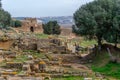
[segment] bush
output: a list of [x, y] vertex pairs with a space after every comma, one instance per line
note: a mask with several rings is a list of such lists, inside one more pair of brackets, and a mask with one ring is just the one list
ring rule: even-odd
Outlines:
[[13, 27], [17, 27], [15, 28], [20, 27], [22, 26], [22, 25], [21, 21], [17, 20], [13, 20], [11, 23], [12, 28]]
[[43, 24], [43, 29], [45, 34], [52, 35], [50, 34], [55, 34], [59, 35], [61, 32], [61, 30], [59, 24], [58, 25], [57, 21], [50, 21], [46, 24]]

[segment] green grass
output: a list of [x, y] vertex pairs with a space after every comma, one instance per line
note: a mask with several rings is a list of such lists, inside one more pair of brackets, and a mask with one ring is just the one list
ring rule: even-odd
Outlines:
[[24, 52], [30, 52], [30, 55], [34, 56], [32, 57], [41, 58], [45, 58], [45, 54], [41, 53], [36, 52], [38, 51], [30, 50], [24, 50]]
[[85, 80], [83, 78], [79, 77], [65, 77], [63, 78], [55, 78], [51, 80]]
[[23, 62], [28, 60], [28, 59], [27, 55], [20, 55], [18, 56], [16, 57], [18, 58], [13, 59], [13, 62]]
[[82, 41], [81, 41], [80, 45], [84, 47], [93, 46], [91, 45], [97, 44], [97, 41], [95, 40], [84, 40]]
[[96, 72], [99, 72], [107, 76], [110, 76], [115, 78], [120, 79], [120, 64], [114, 63], [109, 62], [109, 64], [108, 62], [105, 66], [101, 67], [97, 66], [92, 66], [92, 70]]
[[16, 56], [18, 57], [12, 60], [14, 62], [24, 62], [28, 60], [28, 55], [32, 55], [33, 57], [40, 58], [45, 58], [45, 55], [42, 53], [38, 53], [37, 51], [31, 50], [24, 50], [24, 52], [29, 52], [29, 54], [27, 55], [22, 55]]
[[[80, 45], [84, 47], [93, 46], [91, 45], [97, 44], [97, 41], [95, 40], [81, 40], [83, 41], [80, 40]], [[48, 38], [50, 36], [46, 34], [35, 34], [37, 38], [44, 39]], [[79, 42], [78, 40], [76, 41], [77, 40], [72, 40], [73, 43], [78, 42]], [[65, 39], [64, 36], [63, 39]], [[60, 37], [60, 36], [59, 35], [59, 37]]]
[[2, 61], [1, 63], [0, 61], [0, 67], [3, 66], [7, 65], [6, 64], [6, 61]]
[[37, 38], [44, 39], [48, 38], [49, 35], [45, 34], [35, 34]]
[[[110, 60], [110, 56], [109, 58], [107, 51], [102, 51], [99, 53], [98, 54], [96, 57], [95, 56], [92, 64], [92, 67], [91, 67], [94, 72], [100, 72], [100, 73], [105, 75], [106, 76], [116, 78], [119, 80], [120, 80], [120, 64], [116, 63], [112, 63], [108, 60]], [[118, 54], [115, 55], [116, 52], [117, 54], [117, 51], [115, 51], [114, 54], [116, 57], [117, 55]]]

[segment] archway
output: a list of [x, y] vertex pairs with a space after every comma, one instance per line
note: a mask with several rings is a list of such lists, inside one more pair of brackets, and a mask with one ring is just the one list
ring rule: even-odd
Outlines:
[[32, 25], [30, 28], [31, 33], [32, 32], [34, 32], [34, 29]]

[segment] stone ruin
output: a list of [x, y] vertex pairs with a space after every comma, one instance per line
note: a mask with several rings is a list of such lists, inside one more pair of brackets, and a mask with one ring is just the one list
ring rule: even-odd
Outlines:
[[21, 69], [23, 65], [23, 63], [19, 62], [7, 62], [6, 65], [7, 68], [14, 68]]
[[22, 27], [21, 27], [17, 29], [25, 32], [32, 32], [39, 33], [43, 33], [42, 24], [42, 22], [37, 22], [39, 21], [35, 18], [25, 18], [25, 19], [20, 21], [22, 22]]
[[[7, 69], [12, 69], [12, 70], [16, 69], [21, 70], [27, 74], [31, 75], [31, 74], [35, 75], [37, 73], [41, 72], [42, 73], [46, 72], [46, 63], [42, 60], [36, 60], [38, 61], [33, 60], [33, 61], [19, 62], [6, 62], [6, 65], [3, 67]], [[12, 72], [8, 71], [3, 71], [5, 72], [1, 72], [1, 75], [10, 75], [11, 74], [15, 75], [18, 73], [15, 71], [10, 71]], [[13, 72], [14, 72], [14, 73], [13, 74]], [[16, 72], [16, 73], [15, 74], [15, 72]]]
[[[9, 48], [8, 51], [4, 51], [4, 57], [11, 58], [16, 57], [16, 53], [13, 51], [15, 48], [15, 51], [23, 50], [34, 50], [44, 54], [45, 56], [46, 57], [41, 60], [40, 61], [37, 57], [38, 60], [35, 60], [35, 58], [28, 55], [30, 53], [28, 52], [21, 54], [23, 55], [27, 54], [29, 59], [25, 62], [13, 62], [7, 61], [6, 66], [6, 68], [13, 70], [14, 69], [20, 70], [18, 69], [20, 69], [24, 72], [21, 74], [17, 74], [17, 71], [13, 71], [11, 72], [7, 71], [1, 72], [1, 75], [13, 75], [22, 76], [26, 77], [27, 76], [39, 76], [43, 75], [45, 76], [49, 74], [51, 74], [47, 77], [51, 76], [52, 77], [61, 77], [69, 75], [72, 76], [78, 76], [87, 77], [88, 75], [87, 71], [73, 71], [67, 70], [68, 68], [70, 69], [72, 68], [73, 70], [72, 63], [74, 66], [74, 63], [79, 64], [81, 62], [79, 58], [81, 58], [80, 57], [73, 54], [69, 54], [70, 53], [75, 52], [75, 50], [71, 51], [71, 50], [76, 47], [68, 45], [67, 42], [62, 43], [61, 39], [55, 38], [43, 39], [39, 39], [32, 37], [21, 37], [14, 41], [12, 45], [13, 52], [9, 51]], [[63, 64], [66, 63], [68, 63], [66, 62], [71, 63], [72, 64]], [[47, 68], [47, 66], [51, 67], [52, 68]], [[68, 53], [68, 54], [64, 54], [64, 53]], [[18, 53], [17, 55], [19, 55]], [[50, 53], [52, 54], [49, 54]], [[62, 56], [59, 56], [60, 55]], [[63, 59], [60, 59], [61, 58]], [[41, 74], [38, 74], [39, 73]], [[46, 74], [43, 74], [44, 73]]]
[[21, 39], [17, 42], [13, 44], [14, 49], [16, 47], [18, 47], [18, 49], [25, 50], [36, 50], [40, 52], [45, 52], [48, 53], [46, 52], [60, 53], [64, 53], [69, 52], [69, 51], [65, 45], [62, 45], [62, 43], [60, 39], [42, 39], [28, 38], [25, 38]]
[[61, 41], [58, 39], [47, 39], [45, 40], [38, 40], [37, 45], [38, 43], [37, 48], [37, 50], [41, 52], [47, 52], [60, 53], [66, 53], [67, 49], [66, 46], [62, 46]]

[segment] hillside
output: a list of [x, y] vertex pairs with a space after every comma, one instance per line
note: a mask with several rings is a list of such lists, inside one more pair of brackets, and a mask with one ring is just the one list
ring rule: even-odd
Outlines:
[[[113, 48], [115, 47], [111, 45], [106, 45], [105, 43], [104, 47], [105, 48], [94, 57], [93, 58], [93, 62], [94, 63], [90, 64], [93, 71], [95, 72], [99, 72], [104, 75], [110, 77], [110, 80], [114, 80], [111, 78], [117, 78], [119, 80], [120, 78], [120, 63], [119, 62], [120, 56], [118, 55], [120, 55], [119, 51], [120, 53], [119, 48], [115, 49], [117, 48]], [[112, 54], [112, 56], [117, 57], [118, 58], [118, 62], [116, 63], [117, 62], [114, 63], [110, 61], [110, 59], [107, 49], [109, 47]]]
[[[46, 23], [50, 21], [56, 21], [62, 26], [66, 27], [70, 27], [74, 24], [73, 19], [73, 17], [71, 16], [60, 16], [56, 17], [40, 17], [40, 18], [38, 17], [36, 18], [44, 23]], [[28, 17], [12, 17], [15, 19], [20, 20], [24, 20], [24, 18], [30, 18]]]

